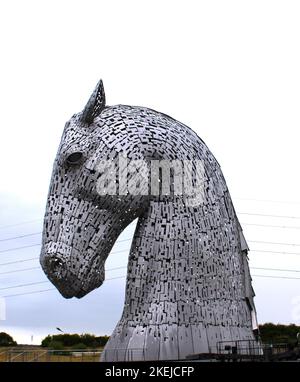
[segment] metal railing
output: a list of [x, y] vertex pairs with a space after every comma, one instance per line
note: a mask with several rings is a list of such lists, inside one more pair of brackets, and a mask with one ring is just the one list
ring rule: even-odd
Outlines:
[[263, 345], [257, 341], [255, 340], [237, 340], [235, 341], [221, 341], [217, 343], [217, 347], [216, 349], [218, 354], [228, 354], [249, 355], [249, 356], [256, 355], [262, 355], [263, 353]]
[[101, 360], [105, 362], [105, 361], [109, 361], [113, 359], [120, 362], [125, 361], [144, 361], [146, 360], [145, 355], [145, 349], [143, 348], [115, 348], [111, 349], [106, 349], [103, 351], [102, 358]]
[[222, 341], [217, 344], [217, 354], [227, 359], [236, 359], [268, 361], [280, 359], [280, 357], [293, 357], [299, 351], [299, 347], [292, 346], [291, 344], [285, 343], [261, 343], [254, 340], [238, 340], [236, 341]]
[[22, 349], [14, 348], [0, 352], [0, 362], [99, 362], [102, 351], [98, 350], [75, 349], [65, 350], [54, 350], [32, 349]]
[[[93, 349], [89, 350], [83, 349], [55, 350], [43, 349], [26, 349], [16, 347], [0, 351], [0, 362], [93, 362], [106, 361], [113, 359], [120, 362], [125, 361], [145, 361], [150, 359], [146, 349], [142, 348], [124, 348], [99, 350]], [[285, 359], [289, 359], [290, 356], [300, 358], [300, 347], [292, 349], [291, 345], [282, 343], [280, 344], [261, 344], [256, 341], [250, 340], [238, 340], [236, 341], [224, 341], [218, 342], [215, 349], [210, 349], [210, 353], [192, 354], [185, 358], [189, 360], [203, 359], [207, 360], [232, 361], [271, 361]]]

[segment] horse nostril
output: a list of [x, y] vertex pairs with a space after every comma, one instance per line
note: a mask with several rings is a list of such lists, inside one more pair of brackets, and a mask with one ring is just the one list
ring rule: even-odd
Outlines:
[[83, 154], [80, 152], [75, 152], [73, 153], [68, 156], [66, 160], [69, 165], [75, 165], [80, 163], [83, 157]]
[[63, 265], [63, 261], [58, 258], [52, 258], [48, 260], [49, 268], [50, 271], [52, 272], [56, 272], [60, 270], [61, 270], [61, 269]]

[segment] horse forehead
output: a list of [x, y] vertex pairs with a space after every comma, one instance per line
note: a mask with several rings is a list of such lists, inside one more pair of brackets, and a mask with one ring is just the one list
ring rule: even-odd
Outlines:
[[66, 126], [63, 133], [60, 147], [60, 151], [64, 151], [70, 148], [78, 148], [78, 150], [82, 149], [87, 148], [95, 135], [95, 131], [93, 132], [82, 126], [76, 122], [70, 121]]

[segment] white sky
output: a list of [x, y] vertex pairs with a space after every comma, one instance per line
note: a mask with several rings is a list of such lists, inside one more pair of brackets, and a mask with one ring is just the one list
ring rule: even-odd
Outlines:
[[[65, 121], [83, 108], [99, 78], [104, 80], [108, 105], [120, 103], [148, 106], [168, 114], [193, 128], [207, 144], [221, 165], [236, 208], [240, 212], [300, 217], [299, 145], [300, 57], [300, 3], [296, 1], [178, 1], [172, 0], [128, 1], [66, 1], [18, 1], [0, 2], [1, 69], [0, 73], [1, 139], [0, 226], [42, 218], [52, 165]], [[33, 333], [35, 343], [58, 326], [69, 332], [111, 333], [121, 314], [124, 295], [124, 279], [110, 280], [98, 290], [81, 300], [64, 300], [56, 291], [8, 298], [6, 321], [0, 321], [0, 329], [9, 331], [19, 342], [29, 342]], [[264, 241], [300, 244], [300, 219], [240, 215], [240, 222], [245, 223], [299, 227], [295, 229], [242, 225], [250, 247], [250, 266], [300, 270], [299, 246], [283, 246], [253, 242]], [[254, 276], [253, 281], [259, 322], [300, 323], [300, 280], [276, 279]], [[3, 267], [1, 263], [38, 256], [39, 247], [0, 253], [0, 272], [39, 266], [37, 260]], [[40, 269], [31, 271], [0, 275], [0, 288], [26, 283], [47, 280]], [[0, 229], [0, 239], [41, 231], [41, 222]], [[39, 235], [0, 243], [0, 251], [39, 242]], [[49, 288], [50, 283], [0, 291], [1, 296]], [[299, 273], [252, 269], [252, 275], [300, 277]], [[126, 253], [109, 258], [107, 268], [126, 265]], [[111, 272], [108, 277], [124, 275], [125, 269]], [[255, 250], [299, 253], [291, 254], [260, 252]], [[129, 227], [123, 238], [129, 237], [134, 227]], [[129, 242], [116, 248], [130, 248]]]

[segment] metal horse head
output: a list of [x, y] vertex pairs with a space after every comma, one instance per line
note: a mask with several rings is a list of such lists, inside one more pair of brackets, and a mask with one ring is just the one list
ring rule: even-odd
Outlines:
[[129, 359], [134, 353], [134, 359], [181, 359], [192, 353], [216, 351], [219, 341], [254, 340], [253, 330], [257, 324], [247, 257], [247, 246], [230, 197], [220, 166], [205, 144], [190, 128], [166, 115], [147, 108], [121, 105], [106, 107], [103, 85], [100, 81], [83, 111], [73, 116], [66, 124], [54, 164], [44, 223], [41, 264], [48, 277], [65, 298], [81, 297], [103, 284], [105, 261], [119, 235], [129, 223], [139, 218], [129, 254], [125, 303], [122, 316], [103, 353], [103, 359], [113, 361]]
[[75, 115], [66, 123], [54, 165], [44, 222], [43, 243], [40, 259], [41, 264], [48, 277], [65, 298], [81, 297], [100, 286], [104, 280], [104, 263], [117, 238], [124, 228], [146, 209], [148, 197], [141, 195], [112, 195], [102, 192], [97, 184], [102, 174], [98, 169], [99, 163], [117, 160], [120, 153], [126, 153], [128, 160], [142, 158], [143, 154], [137, 146], [139, 132], [134, 130], [129, 133], [122, 120], [122, 116], [117, 116], [119, 120], [118, 128], [113, 127], [117, 125], [113, 109], [105, 108], [105, 95], [102, 81], [100, 80], [83, 111]]

